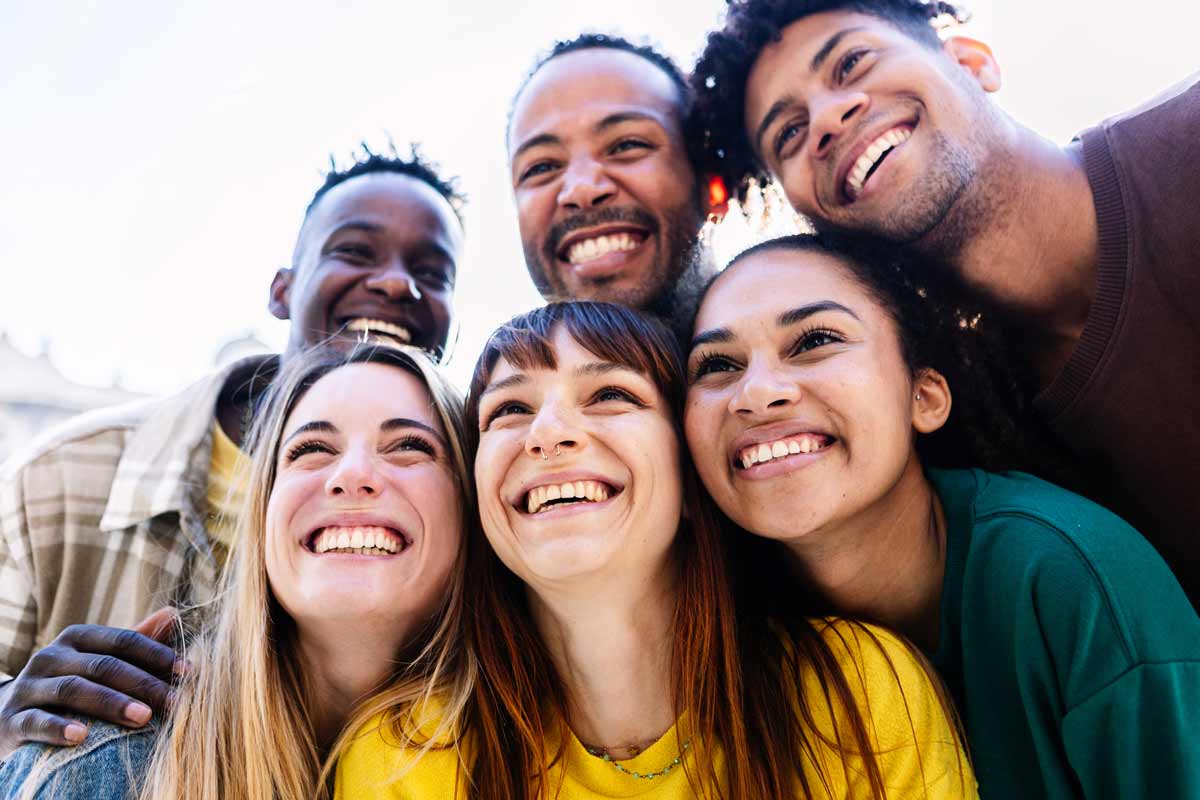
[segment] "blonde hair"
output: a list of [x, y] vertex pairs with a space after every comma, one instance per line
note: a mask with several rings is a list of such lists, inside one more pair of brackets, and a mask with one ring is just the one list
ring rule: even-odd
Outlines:
[[267, 506], [275, 480], [278, 449], [288, 416], [306, 391], [328, 373], [352, 363], [382, 363], [406, 370], [423, 381], [445, 432], [453, 476], [469, 518], [473, 515], [473, 483], [467, 470], [461, 397], [420, 350], [360, 346], [348, 353], [324, 349], [291, 356], [274, 380], [250, 436], [251, 463], [247, 496], [238, 524], [236, 544], [216, 602], [204, 615], [198, 630], [187, 638], [186, 657], [192, 666], [179, 687], [177, 700], [161, 730], [140, 795], [141, 800], [305, 800], [329, 797], [328, 780], [334, 763], [356, 727], [384, 707], [415, 707], [437, 694], [453, 713], [466, 704], [476, 672], [473, 658], [461, 642], [466, 535], [462, 539], [440, 611], [406, 648], [400, 666], [379, 693], [360, 704], [328, 754], [322, 754], [305, 702], [311, 695], [294, 643], [295, 625], [271, 594], [265, 567], [264, 535]]

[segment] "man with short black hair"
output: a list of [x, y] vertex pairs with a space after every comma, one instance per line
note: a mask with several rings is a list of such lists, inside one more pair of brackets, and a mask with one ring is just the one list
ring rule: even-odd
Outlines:
[[527, 268], [545, 299], [581, 299], [617, 302], [653, 312], [681, 328], [687, 324], [696, 295], [714, 271], [697, 238], [705, 219], [706, 202], [685, 141], [683, 125], [690, 111], [691, 93], [685, 77], [671, 59], [650, 47], [604, 34], [587, 34], [557, 43], [536, 65], [515, 95], [507, 132], [510, 171]]
[[283, 355], [246, 359], [174, 396], [91, 413], [53, 430], [4, 467], [0, 483], [0, 678], [9, 680], [0, 690], [0, 759], [25, 740], [77, 745], [87, 735], [84, 725], [61, 714], [65, 710], [138, 728], [167, 703], [171, 674], [179, 668], [174, 651], [147, 635], [171, 627], [160, 613], [134, 631], [127, 630], [163, 604], [189, 605], [209, 599], [233, 539], [244, 457], [239, 448], [253, 414], [255, 399], [283, 358], [329, 340], [412, 344], [440, 354], [449, 334], [457, 264], [462, 251], [461, 195], [414, 149], [408, 158], [365, 151], [348, 170], [332, 169], [306, 209], [290, 268], [279, 269], [271, 285], [269, 308], [276, 317], [292, 321], [288, 343]]

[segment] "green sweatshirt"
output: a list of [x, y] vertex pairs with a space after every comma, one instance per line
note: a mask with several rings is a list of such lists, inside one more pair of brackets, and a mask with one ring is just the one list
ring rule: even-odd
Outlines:
[[947, 559], [941, 605], [939, 650], [930, 656], [949, 686], [964, 722], [982, 798], [1200, 798], [1200, 619], [1162, 559], [1138, 533], [1112, 513], [1072, 493], [1023, 473], [993, 474], [975, 470], [931, 471], [930, 478], [943, 504], [947, 523]]

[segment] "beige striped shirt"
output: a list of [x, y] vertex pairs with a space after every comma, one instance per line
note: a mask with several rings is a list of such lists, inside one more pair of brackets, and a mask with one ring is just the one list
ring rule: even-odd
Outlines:
[[240, 362], [166, 399], [148, 400], [85, 414], [52, 431], [0, 468], [0, 680], [17, 674], [32, 653], [50, 643], [67, 625], [86, 622], [129, 628], [161, 605], [200, 603], [212, 597], [218, 571], [206, 528], [206, 492], [217, 397], [232, 370], [256, 369], [267, 361], [261, 357]]

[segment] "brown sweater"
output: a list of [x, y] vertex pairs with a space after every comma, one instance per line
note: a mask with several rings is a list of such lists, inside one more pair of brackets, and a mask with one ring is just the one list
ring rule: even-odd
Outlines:
[[1146, 105], [1080, 134], [1086, 170], [1093, 194], [1100, 234], [1096, 293], [1081, 339], [1062, 372], [1036, 398], [1036, 407], [1056, 433], [1076, 452], [1096, 486], [1096, 498], [1126, 518], [1153, 543], [1174, 571], [1194, 605], [1200, 608], [1200, 76], [1195, 76]]

